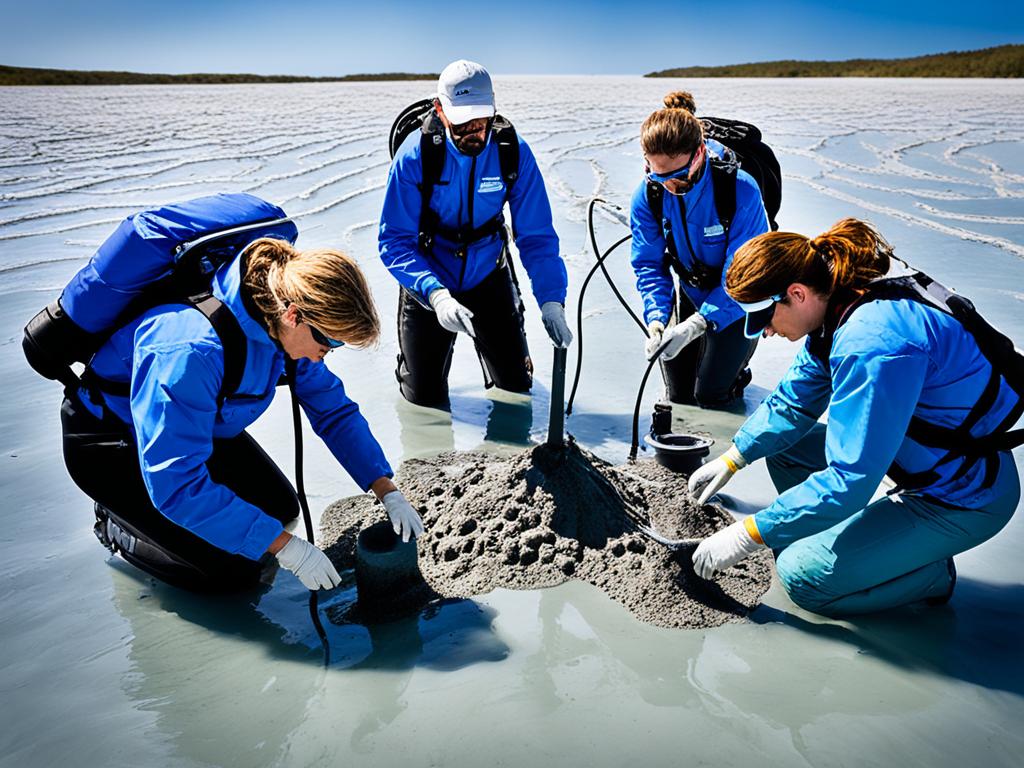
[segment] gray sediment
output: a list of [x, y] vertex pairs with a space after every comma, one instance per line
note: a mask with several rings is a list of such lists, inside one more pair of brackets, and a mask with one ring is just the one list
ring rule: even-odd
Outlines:
[[[706, 582], [692, 571], [692, 549], [670, 550], [646, 537], [637, 524], [651, 524], [661, 536], [672, 539], [704, 538], [734, 521], [725, 511], [712, 506], [697, 507], [686, 487], [685, 478], [648, 460], [620, 466], [612, 466], [571, 443], [559, 451], [541, 445], [510, 457], [470, 452], [447, 452], [433, 458], [406, 461], [399, 470], [399, 487], [422, 516], [427, 530], [417, 543], [420, 569], [425, 582], [409, 595], [395, 595], [395, 609], [429, 597], [472, 597], [498, 588], [521, 589], [546, 588], [575, 578], [597, 586], [644, 622], [671, 628], [711, 627], [742, 619], [756, 605], [770, 585], [773, 565], [770, 552], [761, 552]], [[321, 543], [339, 569], [353, 568], [358, 531], [384, 518], [384, 510], [365, 495], [343, 499], [331, 505], [321, 517]]]

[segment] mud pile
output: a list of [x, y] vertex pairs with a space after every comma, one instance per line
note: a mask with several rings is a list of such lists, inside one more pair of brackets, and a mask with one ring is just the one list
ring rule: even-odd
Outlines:
[[[733, 522], [726, 512], [710, 506], [698, 508], [686, 489], [685, 479], [649, 461], [614, 467], [571, 443], [563, 451], [542, 445], [508, 458], [481, 453], [451, 452], [432, 458], [406, 461], [399, 472], [398, 485], [423, 517], [426, 531], [418, 543], [420, 569], [429, 588], [442, 597], [470, 597], [498, 588], [525, 589], [544, 588], [576, 578], [599, 587], [643, 621], [664, 627], [712, 627], [744, 617], [770, 585], [773, 560], [765, 550], [708, 582], [696, 576], [691, 565], [692, 547], [673, 552], [644, 535], [639, 526], [652, 525], [661, 536], [673, 539], [703, 538]], [[327, 509], [321, 519], [321, 542], [338, 568], [353, 568], [357, 532], [385, 516], [382, 508], [363, 496], [340, 500]]]

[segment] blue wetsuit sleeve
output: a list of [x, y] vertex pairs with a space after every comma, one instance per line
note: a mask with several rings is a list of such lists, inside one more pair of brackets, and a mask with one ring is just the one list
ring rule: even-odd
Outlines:
[[795, 444], [811, 429], [828, 405], [832, 384], [827, 369], [804, 346], [798, 353], [791, 367], [775, 389], [746, 421], [734, 437], [734, 444], [744, 458], [749, 463], [784, 450]]
[[648, 324], [657, 320], [667, 325], [671, 313], [674, 284], [665, 259], [665, 242], [661, 222], [656, 222], [646, 199], [646, 184], [642, 183], [634, 193], [631, 202], [630, 222], [632, 235], [631, 261], [636, 280], [636, 285], [644, 305], [644, 321]]
[[522, 262], [530, 278], [533, 293], [539, 305], [552, 301], [564, 304], [567, 291], [567, 273], [564, 262], [559, 252], [559, 240], [553, 226], [551, 208], [543, 179], [532, 152], [525, 142], [519, 141], [519, 173], [509, 196], [509, 204], [515, 241]]
[[165, 517], [222, 550], [254, 560], [259, 559], [282, 530], [280, 522], [211, 478], [206, 463], [213, 451], [213, 432], [217, 411], [217, 397], [223, 376], [223, 351], [212, 343], [177, 341], [161, 343], [151, 324], [142, 323], [137, 331], [130, 394], [130, 403], [143, 479], [153, 504]]
[[342, 382], [321, 362], [312, 362], [304, 358], [297, 363], [296, 393], [314, 431], [325, 443], [335, 457], [362, 490], [368, 490], [373, 482], [381, 477], [393, 477], [393, 472], [381, 447], [372, 434], [366, 420], [359, 411], [358, 405], [347, 396]]
[[826, 467], [780, 495], [772, 505], [755, 515], [755, 522], [766, 544], [774, 548], [783, 547], [797, 540], [830, 528], [865, 507], [881, 482], [902, 443], [922, 390], [929, 360], [925, 354], [894, 354], [865, 350], [832, 359], [833, 387], [825, 445]]
[[[432, 291], [444, 287], [419, 250], [419, 224], [422, 202], [419, 186], [422, 179], [422, 168], [419, 158], [417, 143], [415, 153], [407, 141], [400, 149], [389, 171], [379, 226], [378, 243], [380, 257], [383, 263], [400, 284], [426, 301]], [[416, 141], [419, 134], [415, 133], [409, 141]]]
[[725, 290], [727, 272], [733, 261], [736, 251], [750, 239], [769, 231], [769, 225], [759, 189], [752, 179], [741, 178], [737, 180], [737, 210], [731, 226], [720, 283], [709, 292], [699, 310], [708, 322], [709, 326], [712, 330], [722, 330], [744, 316], [743, 311]]

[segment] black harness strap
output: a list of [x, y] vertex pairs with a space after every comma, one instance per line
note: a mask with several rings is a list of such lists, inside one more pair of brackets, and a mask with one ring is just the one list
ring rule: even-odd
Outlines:
[[[430, 206], [434, 187], [440, 182], [446, 158], [445, 131], [436, 113], [432, 112], [422, 121], [420, 144], [422, 179], [420, 186], [421, 206], [418, 239], [419, 248], [426, 253], [431, 253], [435, 236], [439, 235], [458, 246], [460, 258], [465, 258], [468, 246], [495, 235], [499, 235], [508, 241], [503, 213], [499, 211], [495, 218], [478, 227], [467, 226], [456, 228], [445, 227], [441, 223], [440, 216]], [[491, 128], [491, 141], [497, 145], [500, 168], [507, 200], [519, 175], [519, 142], [515, 129], [508, 120], [499, 115], [494, 118]]]
[[[218, 409], [223, 406], [226, 399], [235, 395], [240, 385], [247, 358], [247, 345], [245, 335], [237, 319], [227, 306], [213, 295], [206, 293], [190, 297], [183, 302], [198, 310], [207, 318], [221, 342], [224, 353], [224, 374], [217, 398]], [[130, 383], [109, 380], [99, 376], [91, 368], [87, 368], [82, 377], [82, 384], [88, 389], [119, 397], [130, 397]]]

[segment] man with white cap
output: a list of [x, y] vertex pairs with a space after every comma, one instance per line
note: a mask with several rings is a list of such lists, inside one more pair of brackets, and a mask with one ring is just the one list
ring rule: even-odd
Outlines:
[[421, 406], [446, 407], [448, 403], [447, 377], [456, 336], [463, 332], [473, 339], [484, 370], [485, 384], [520, 393], [531, 390], [533, 366], [525, 338], [522, 301], [508, 249], [508, 234], [502, 210], [508, 201], [516, 246], [542, 314], [544, 325], [555, 346], [567, 347], [572, 339], [563, 311], [568, 281], [544, 183], [530, 148], [505, 119], [496, 114], [492, 81], [486, 69], [473, 62], [459, 59], [446, 67], [440, 77], [432, 114], [400, 144], [390, 170], [380, 223], [379, 244], [381, 259], [401, 285], [398, 315], [400, 353], [396, 372], [404, 398]]

